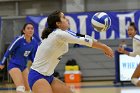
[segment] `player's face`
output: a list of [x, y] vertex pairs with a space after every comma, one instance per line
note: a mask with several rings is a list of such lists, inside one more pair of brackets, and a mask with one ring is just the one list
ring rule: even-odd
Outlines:
[[62, 12], [60, 15], [60, 18], [61, 22], [58, 22], [58, 27], [63, 30], [67, 30], [70, 26], [69, 25], [69, 21], [68, 20]]
[[34, 29], [33, 25], [29, 24], [25, 27], [24, 31], [25, 35], [31, 37], [32, 37], [34, 33]]
[[129, 36], [133, 38], [136, 34], [136, 31], [133, 26], [129, 26], [128, 29], [127, 33], [128, 33]]

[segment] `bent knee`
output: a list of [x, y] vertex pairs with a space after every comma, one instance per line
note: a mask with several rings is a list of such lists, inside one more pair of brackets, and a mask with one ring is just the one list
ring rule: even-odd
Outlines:
[[29, 86], [25, 86], [25, 91], [30, 91], [30, 87]]

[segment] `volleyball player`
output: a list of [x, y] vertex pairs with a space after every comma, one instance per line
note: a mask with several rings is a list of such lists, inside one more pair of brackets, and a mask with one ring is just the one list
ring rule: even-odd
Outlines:
[[68, 46], [70, 43], [75, 44], [79, 44], [94, 48], [96, 48], [102, 50], [105, 54], [106, 55], [111, 58], [113, 57], [113, 52], [111, 48], [106, 45], [99, 42], [93, 38], [89, 37], [90, 36], [84, 35], [82, 38], [80, 35], [78, 36], [73, 32], [68, 30], [69, 26], [69, 24], [68, 20], [63, 13], [64, 12], [58, 11], [56, 11], [49, 15], [47, 20], [48, 28], [45, 29], [42, 33], [42, 42], [39, 46], [37, 50], [35, 58], [30, 70], [28, 79], [29, 81], [30, 88], [32, 89], [33, 93], [72, 93], [70, 89], [61, 81], [57, 78], [54, 78], [53, 74], [55, 69], [61, 58], [61, 56], [68, 52]]
[[28, 73], [29, 73], [28, 69], [26, 65], [27, 65], [28, 60], [31, 60], [33, 63], [33, 61], [37, 48], [38, 45], [37, 42], [33, 36], [34, 32], [34, 28], [32, 24], [30, 23], [28, 23], [24, 25], [22, 30], [21, 32], [22, 36], [17, 37], [10, 46], [7, 50], [2, 60], [0, 65], [0, 69], [3, 69], [5, 64], [6, 59], [11, 55], [12, 56], [9, 62], [8, 63], [8, 71], [11, 77], [14, 82], [14, 83], [16, 86], [16, 92], [19, 93], [23, 93], [26, 91], [24, 90], [29, 91], [30, 91], [30, 88], [28, 82]]
[[[133, 40], [133, 52], [131, 52], [124, 50], [124, 48], [119, 47], [118, 50], [118, 52], [126, 54], [130, 56], [136, 57], [134, 56], [139, 55], [140, 55], [140, 37], [137, 33], [136, 31], [137, 31], [136, 27], [134, 23], [135, 22], [131, 22], [129, 27], [128, 28], [128, 32], [129, 38], [130, 36]], [[135, 70], [131, 78], [131, 81], [134, 85], [139, 86], [140, 86], [140, 80], [138, 79], [140, 76], [140, 63]]]

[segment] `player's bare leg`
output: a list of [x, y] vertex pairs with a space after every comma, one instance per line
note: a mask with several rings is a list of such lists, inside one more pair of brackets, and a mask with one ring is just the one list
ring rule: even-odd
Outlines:
[[66, 84], [60, 80], [56, 78], [55, 77], [52, 83], [51, 84], [51, 88], [52, 86], [53, 93], [73, 93], [67, 85], [66, 87]]
[[29, 72], [27, 67], [22, 73], [23, 74], [23, 78], [25, 87], [25, 91], [28, 92], [30, 92], [30, 88], [28, 82], [28, 76]]
[[32, 92], [35, 93], [53, 93], [52, 90], [52, 89], [49, 83], [44, 79], [40, 79], [38, 80], [34, 83], [34, 84], [32, 88]]
[[140, 63], [135, 70], [131, 78], [132, 83], [137, 86], [140, 86], [140, 80], [137, 79], [140, 77]]
[[[15, 85], [16, 85], [16, 93], [24, 93], [25, 91], [25, 89], [23, 81], [22, 72], [21, 73], [20, 69], [16, 68], [12, 68], [9, 72], [9, 73], [13, 80]], [[18, 77], [17, 78], [17, 76], [18, 76]]]

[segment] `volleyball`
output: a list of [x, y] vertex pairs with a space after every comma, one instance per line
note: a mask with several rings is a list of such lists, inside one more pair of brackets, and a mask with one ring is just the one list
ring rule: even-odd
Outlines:
[[91, 23], [93, 27], [94, 30], [98, 32], [103, 32], [107, 31], [110, 27], [111, 23], [111, 19], [107, 13], [103, 12], [98, 12], [96, 13], [92, 16]]

